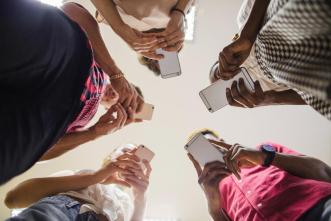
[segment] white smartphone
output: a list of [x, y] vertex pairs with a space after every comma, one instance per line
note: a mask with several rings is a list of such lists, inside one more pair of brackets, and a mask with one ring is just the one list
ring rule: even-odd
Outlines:
[[190, 140], [185, 146], [185, 148], [194, 158], [202, 167], [206, 165], [205, 164], [216, 161], [224, 162], [223, 157], [223, 153], [216, 147], [207, 140], [202, 133], [199, 133]]
[[156, 53], [164, 55], [164, 58], [158, 61], [162, 78], [164, 79], [174, 77], [181, 75], [181, 69], [179, 60], [177, 52], [170, 52], [166, 51], [161, 48], [156, 50]]
[[209, 111], [213, 113], [214, 112], [222, 108], [227, 105], [228, 105], [228, 103], [226, 95], [226, 88], [231, 88], [232, 83], [237, 80], [237, 83], [241, 77], [244, 81], [245, 85], [250, 91], [254, 91], [254, 82], [245, 68], [241, 68], [241, 71], [235, 76], [231, 79], [226, 81], [221, 79], [217, 81], [211, 85], [201, 91], [200, 92], [199, 94], [203, 102]]
[[140, 165], [142, 166], [143, 170], [145, 170], [145, 166], [143, 162], [141, 161], [145, 160], [149, 162], [151, 162], [151, 161], [154, 157], [155, 156], [154, 152], [149, 149], [143, 145], [140, 145], [137, 150], [136, 150], [134, 154], [139, 157], [140, 161]]
[[144, 103], [141, 111], [135, 114], [134, 113], [134, 118], [137, 119], [147, 120], [151, 120], [153, 115], [154, 109], [155, 108], [154, 105], [146, 103]]

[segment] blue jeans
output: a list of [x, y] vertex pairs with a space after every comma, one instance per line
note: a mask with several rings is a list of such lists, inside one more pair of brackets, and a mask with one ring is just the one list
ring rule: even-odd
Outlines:
[[61, 195], [54, 195], [56, 196], [47, 197], [42, 199], [36, 203], [29, 207], [23, 211], [17, 216], [8, 219], [5, 221], [99, 221], [95, 213], [91, 211], [82, 214], [78, 214], [81, 206], [80, 202], [77, 201], [67, 196]]

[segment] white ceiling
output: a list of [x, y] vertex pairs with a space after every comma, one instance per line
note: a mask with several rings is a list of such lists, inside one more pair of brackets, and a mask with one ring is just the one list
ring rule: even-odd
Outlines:
[[[142, 143], [154, 150], [156, 154], [153, 164], [153, 171], [150, 184], [148, 207], [146, 213], [147, 217], [173, 217], [178, 218], [182, 221], [200, 221], [209, 219], [204, 197], [198, 185], [194, 169], [187, 158], [183, 147], [189, 134], [196, 129], [207, 127], [215, 129], [230, 143], [238, 142], [249, 146], [253, 146], [263, 141], [274, 141], [288, 146], [303, 153], [315, 156], [331, 164], [331, 123], [308, 107], [281, 106], [252, 109], [242, 109], [227, 107], [213, 114], [208, 113], [198, 95], [199, 90], [208, 85], [208, 72], [211, 65], [216, 59], [220, 49], [228, 43], [237, 30], [236, 21], [236, 14], [241, 4], [241, 0], [209, 0], [198, 2], [198, 12], [196, 26], [196, 33], [194, 42], [186, 44], [180, 55], [181, 64], [183, 73], [181, 77], [165, 80], [155, 77], [137, 62], [136, 56], [109, 28], [102, 25], [102, 34], [111, 53], [118, 65], [130, 80], [141, 87], [147, 101], [154, 104], [156, 108], [153, 121], [130, 126], [114, 134], [84, 145], [60, 158], [44, 164], [37, 165], [25, 173], [0, 188], [0, 219], [8, 218], [9, 212], [2, 203], [7, 190], [18, 182], [28, 178], [48, 175], [59, 170], [68, 169], [98, 168], [103, 157], [120, 144], [129, 143]], [[78, 1], [89, 9], [94, 14], [93, 6], [86, 0]]]

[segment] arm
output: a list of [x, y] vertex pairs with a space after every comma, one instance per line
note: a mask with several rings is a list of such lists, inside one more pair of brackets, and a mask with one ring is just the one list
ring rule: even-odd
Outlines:
[[91, 130], [86, 130], [84, 131], [74, 132], [67, 134], [57, 143], [46, 152], [39, 160], [40, 161], [49, 160], [57, 157], [69, 151], [74, 149], [78, 146], [93, 140], [97, 138], [96, 134]]
[[108, 23], [117, 35], [119, 35], [132, 49], [146, 57], [158, 60], [164, 57], [155, 53], [156, 49], [164, 46], [164, 39], [160, 38], [158, 39], [154, 36], [143, 36], [141, 32], [135, 30], [123, 22], [121, 18], [113, 1], [107, 0], [91, 0], [92, 2]]
[[221, 196], [219, 190], [219, 184], [221, 180], [228, 176], [230, 172], [226, 167], [224, 163], [218, 162], [214, 162], [206, 164], [203, 169], [201, 167], [198, 162], [194, 159], [192, 155], [188, 154], [188, 156], [195, 168], [198, 176], [199, 177], [198, 182], [200, 186], [205, 194], [207, 200], [209, 213], [211, 217], [212, 217], [214, 221], [229, 221], [230, 219], [224, 215], [221, 211], [221, 202], [220, 198]]
[[99, 27], [96, 21], [87, 10], [81, 7], [74, 3], [66, 3], [62, 8], [64, 12], [73, 20], [76, 22], [85, 30], [90, 41], [91, 42], [96, 61], [105, 72], [110, 76], [121, 76], [111, 80], [113, 88], [120, 94], [119, 101], [121, 103], [128, 113], [128, 108], [131, 107], [134, 112], [139, 112], [143, 105], [143, 100], [138, 94], [134, 87], [123, 77], [120, 69], [116, 65], [109, 53], [103, 40], [100, 33]]
[[322, 161], [318, 159], [312, 157], [306, 156], [301, 156], [291, 155], [280, 153], [276, 153], [274, 160], [272, 164], [273, 165], [292, 174], [293, 175], [307, 179], [311, 179], [321, 181], [327, 182], [331, 183], [331, 167]]
[[241, 37], [248, 39], [253, 43], [255, 40], [260, 30], [263, 23], [264, 17], [270, 2], [270, 0], [255, 0], [253, 7], [247, 21], [242, 30], [240, 36]]
[[[134, 122], [132, 109], [130, 109], [129, 116], [127, 115], [125, 110], [120, 104], [116, 104], [116, 105], [112, 107], [103, 115], [99, 118], [98, 122], [87, 130], [83, 131], [75, 132], [67, 134], [56, 144], [43, 155], [39, 161], [48, 160], [59, 156], [69, 151], [74, 149], [80, 145], [88, 142], [98, 138], [105, 135], [112, 133], [120, 129], [124, 126]], [[116, 119], [114, 119], [113, 113], [117, 113]]]
[[186, 15], [194, 2], [193, 0], [179, 0], [175, 7], [175, 8], [180, 10], [184, 12]]
[[[109, 76], [115, 75], [121, 73], [120, 69], [117, 67], [114, 61], [108, 51], [100, 33], [99, 27], [95, 19], [91, 16], [87, 10], [81, 7], [74, 3], [67, 3], [62, 6], [62, 10], [74, 21], [78, 23], [85, 31], [91, 43], [93, 50], [95, 59], [101, 67]], [[111, 0], [106, 2], [112, 2]]]
[[249, 17], [240, 34], [240, 37], [233, 42], [227, 46], [220, 52], [219, 57], [219, 75], [218, 79], [221, 78], [225, 80], [230, 79], [236, 74], [236, 71], [245, 60], [246, 60], [250, 53], [252, 47], [261, 28], [265, 14], [269, 4], [270, 0], [255, 0], [253, 7], [250, 13]]
[[[282, 153], [276, 153], [272, 165], [277, 167], [293, 175], [306, 179], [310, 179], [327, 182], [331, 182], [331, 168], [326, 164], [320, 160], [312, 157], [306, 156], [301, 156]], [[228, 151], [224, 158], [225, 161], [231, 171], [239, 178], [240, 176], [240, 167], [252, 167], [264, 164], [263, 163], [267, 155], [260, 150], [241, 146], [238, 144], [234, 144]]]
[[30, 179], [19, 184], [15, 188], [8, 192], [5, 199], [5, 203], [8, 208], [22, 208], [27, 207], [32, 204], [45, 197], [54, 195], [65, 192], [79, 190], [87, 187], [94, 184], [101, 183], [112, 183], [123, 184], [123, 180], [118, 178], [117, 173], [120, 173], [124, 175], [132, 175], [136, 173], [134, 168], [140, 167], [135, 156], [126, 154], [125, 159], [118, 159], [115, 161], [108, 164], [97, 171], [89, 174], [80, 174], [68, 176], [39, 178]]
[[27, 180], [19, 184], [15, 188], [8, 192], [5, 199], [5, 203], [8, 208], [25, 208], [43, 198], [48, 196], [55, 195], [62, 192], [66, 192], [72, 190], [77, 190], [85, 188], [98, 182], [98, 178], [93, 174], [86, 174], [82, 175], [74, 175], [70, 176], [58, 177], [36, 178]]

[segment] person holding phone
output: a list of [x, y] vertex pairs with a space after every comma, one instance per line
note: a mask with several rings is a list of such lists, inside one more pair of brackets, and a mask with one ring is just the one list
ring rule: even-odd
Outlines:
[[[126, 148], [125, 146], [117, 149], [111, 154], [105, 158], [102, 167], [98, 170], [63, 171], [56, 173], [49, 177], [29, 179], [21, 183], [6, 194], [5, 203], [8, 208], [26, 208], [18, 215], [8, 219], [8, 221], [23, 220], [36, 220], [40, 221], [47, 220], [59, 220], [63, 221], [76, 220], [103, 221], [107, 220], [136, 221], [143, 221], [144, 212], [146, 203], [146, 193], [149, 183], [149, 178], [152, 168], [148, 161], [143, 161], [133, 154], [136, 148]], [[143, 163], [145, 169], [142, 169], [139, 163]], [[131, 189], [131, 193], [126, 191]]]
[[[234, 82], [232, 86], [226, 93], [230, 104], [239, 107], [255, 107], [269, 105], [290, 104], [299, 105], [306, 104], [310, 105], [326, 118], [331, 120], [331, 66], [330, 43], [331, 6], [328, 0], [320, 0], [307, 5], [305, 1], [286, 0], [280, 3], [275, 0], [245, 0], [238, 18], [241, 27], [241, 31], [234, 41], [223, 49], [219, 55], [219, 69], [212, 74], [211, 78], [227, 80], [231, 78], [236, 74], [236, 70], [242, 65], [247, 65], [246, 60], [249, 64], [257, 65], [259, 70], [258, 76], [260, 80], [255, 83], [255, 92], [250, 92], [244, 87], [243, 82]], [[265, 82], [271, 86], [270, 90], [262, 91]]]
[[1, 55], [2, 64], [0, 69], [1, 92], [4, 98], [0, 107], [0, 130], [2, 135], [0, 153], [0, 184], [23, 172], [33, 165], [40, 157], [64, 135], [70, 125], [77, 123], [87, 123], [95, 113], [106, 90], [106, 79], [109, 78], [112, 87], [118, 94], [119, 104], [111, 111], [118, 112], [125, 110], [126, 114], [139, 111], [144, 101], [135, 90], [133, 85], [128, 82], [109, 54], [103, 42], [95, 19], [83, 8], [77, 4], [69, 3], [63, 5], [62, 10], [42, 3], [38, 1], [19, 1], [2, 1], [0, 5], [1, 17], [0, 33], [4, 33], [1, 46]]
[[141, 64], [145, 65], [158, 76], [160, 73], [157, 60], [163, 59], [163, 55], [156, 53], [156, 49], [162, 48], [167, 51], [172, 51], [179, 52], [183, 45], [185, 34], [185, 16], [194, 2], [193, 0], [170, 0], [166, 1], [158, 0], [131, 0], [127, 1], [117, 0], [91, 0], [97, 9], [96, 15], [96, 19], [111, 26], [115, 33], [119, 35], [130, 47], [140, 55], [138, 58]]
[[198, 182], [205, 194], [208, 202], [209, 213], [215, 221], [247, 220], [262, 221], [268, 220], [273, 221], [307, 221], [312, 220], [329, 221], [331, 217], [331, 167], [316, 158], [305, 156], [278, 144], [271, 143], [267, 143], [260, 145], [256, 148], [249, 148], [238, 144], [232, 145], [228, 144], [223, 140], [218, 137], [216, 133], [210, 130], [201, 131], [210, 142], [217, 147], [228, 150], [224, 157], [224, 164], [220, 161], [210, 162], [203, 167], [194, 159], [192, 155], [188, 155], [196, 170], [199, 178]]

